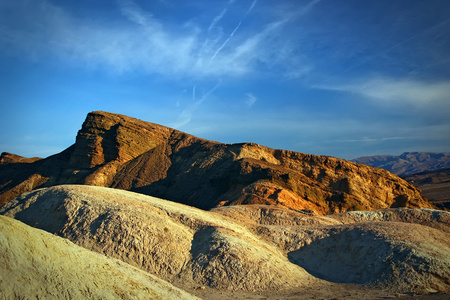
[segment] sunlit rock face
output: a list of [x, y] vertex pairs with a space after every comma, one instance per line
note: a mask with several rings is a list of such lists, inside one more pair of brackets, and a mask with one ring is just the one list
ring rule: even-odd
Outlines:
[[433, 208], [431, 204], [420, 195], [420, 191], [405, 181], [387, 171], [331, 157], [306, 154], [291, 151], [271, 149], [254, 143], [226, 144], [206, 140], [169, 128], [121, 115], [98, 111], [89, 113], [76, 138], [75, 144], [60, 153], [41, 160], [11, 159], [11, 154], [2, 156], [0, 168], [0, 203], [5, 203], [17, 195], [37, 188], [63, 184], [84, 184], [125, 189], [182, 203], [204, 209], [237, 204], [265, 204], [305, 211], [311, 214], [323, 215], [354, 210], [368, 210], [393, 207]]

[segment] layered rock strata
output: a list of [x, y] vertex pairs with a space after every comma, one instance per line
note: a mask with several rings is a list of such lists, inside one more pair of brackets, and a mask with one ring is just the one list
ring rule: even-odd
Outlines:
[[387, 171], [331, 157], [306, 154], [290, 151], [273, 149], [252, 143], [226, 144], [201, 139], [176, 130], [121, 115], [97, 111], [89, 113], [76, 138], [75, 144], [59, 154], [37, 161], [6, 161], [6, 154], [2, 155], [0, 167], [0, 203], [5, 203], [19, 194], [41, 187], [46, 187], [62, 184], [85, 184], [129, 190], [178, 202], [204, 209], [237, 204], [261, 204], [279, 206], [321, 215], [357, 210], [367, 210], [394, 207], [433, 208], [432, 204], [422, 197], [419, 190], [407, 182]]

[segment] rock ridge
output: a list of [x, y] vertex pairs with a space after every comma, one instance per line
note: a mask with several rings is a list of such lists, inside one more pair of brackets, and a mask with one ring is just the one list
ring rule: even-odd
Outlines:
[[323, 215], [354, 210], [369, 210], [392, 207], [434, 208], [434, 206], [421, 196], [420, 190], [398, 177], [387, 171], [331, 157], [306, 154], [292, 151], [271, 149], [254, 143], [226, 144], [205, 140], [174, 129], [122, 115], [98, 111], [89, 113], [77, 135], [75, 144], [60, 153], [41, 160], [0, 164], [0, 205], [18, 195], [40, 187], [47, 187], [62, 184], [82, 184], [109, 187], [133, 191], [206, 209], [227, 205], [246, 204], [261, 204], [278, 206]]

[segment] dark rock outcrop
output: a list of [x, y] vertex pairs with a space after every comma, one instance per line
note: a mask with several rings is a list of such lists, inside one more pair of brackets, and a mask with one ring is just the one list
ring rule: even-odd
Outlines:
[[418, 189], [388, 171], [331, 157], [305, 154], [291, 151], [270, 149], [253, 143], [225, 144], [201, 139], [176, 130], [121, 115], [97, 111], [89, 114], [77, 136], [76, 143], [64, 151], [48, 158], [28, 163], [19, 162], [0, 165], [0, 204], [5, 203], [19, 194], [40, 187], [47, 187], [62, 184], [85, 184], [129, 190], [178, 202], [205, 209], [236, 204], [266, 204], [284, 207], [321, 215], [354, 210], [368, 210], [393, 207], [433, 208], [431, 204], [421, 196]]

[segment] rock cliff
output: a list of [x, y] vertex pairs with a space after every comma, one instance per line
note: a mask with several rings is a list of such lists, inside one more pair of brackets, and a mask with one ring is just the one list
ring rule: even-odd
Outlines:
[[369, 210], [392, 207], [433, 208], [431, 204], [421, 196], [419, 190], [407, 182], [387, 171], [331, 157], [305, 154], [291, 151], [271, 149], [254, 143], [224, 144], [206, 140], [169, 128], [121, 115], [97, 111], [89, 113], [76, 138], [75, 144], [60, 153], [42, 160], [9, 160], [6, 164], [6, 154], [2, 154], [0, 169], [0, 204], [5, 203], [17, 195], [39, 187], [47, 187], [62, 184], [85, 184], [129, 190], [178, 202], [204, 209], [237, 204], [265, 204], [289, 208], [320, 215], [356, 210]]

